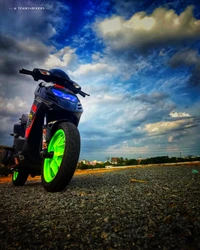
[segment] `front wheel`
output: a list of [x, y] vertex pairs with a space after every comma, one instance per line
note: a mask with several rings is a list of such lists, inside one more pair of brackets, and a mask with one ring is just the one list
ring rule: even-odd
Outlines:
[[45, 189], [50, 192], [56, 192], [64, 190], [72, 178], [76, 168], [78, 162], [80, 150], [80, 137], [79, 132], [77, 128], [74, 124], [67, 122], [62, 122], [57, 126], [55, 131], [49, 143], [47, 148], [48, 152], [53, 152], [53, 157], [45, 159], [42, 167], [42, 171], [41, 175], [42, 183]]
[[29, 175], [28, 173], [24, 172], [19, 169], [20, 170], [14, 170], [12, 176], [12, 183], [16, 186], [23, 186], [27, 180], [27, 179]]

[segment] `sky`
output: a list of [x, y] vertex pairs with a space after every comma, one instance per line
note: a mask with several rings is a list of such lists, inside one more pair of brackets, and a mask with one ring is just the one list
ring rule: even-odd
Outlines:
[[80, 98], [84, 111], [79, 124], [79, 129], [81, 137], [81, 150], [80, 159], [105, 161], [108, 157], [143, 158], [158, 156], [175, 156], [200, 155], [200, 32], [200, 1], [184, 0], [159, 1], [145, 0], [140, 1], [132, 0], [123, 1], [117, 0], [86, 0], [50, 1], [28, 0], [12, 1], [0, 0], [0, 121], [0, 145], [12, 145], [12, 137], [8, 134], [12, 133], [13, 124], [18, 122], [22, 113], [29, 113], [37, 83], [28, 76], [21, 75], [17, 72], [22, 68], [31, 70], [35, 67], [47, 69], [59, 68], [65, 71], [72, 79], [80, 84], [84, 92], [89, 93], [90, 97]]

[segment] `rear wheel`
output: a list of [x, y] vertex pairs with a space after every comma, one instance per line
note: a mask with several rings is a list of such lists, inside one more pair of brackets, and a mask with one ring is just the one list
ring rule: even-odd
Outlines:
[[13, 154], [13, 148], [4, 148], [2, 154], [2, 158], [1, 162], [5, 165], [3, 166], [9, 166], [11, 164], [13, 157], [12, 158]]
[[12, 176], [12, 183], [16, 186], [23, 186], [27, 180], [27, 179], [29, 175], [28, 173], [24, 172], [23, 171], [19, 169], [20, 170], [14, 170]]
[[79, 132], [77, 128], [74, 124], [67, 122], [63, 122], [58, 125], [49, 143], [48, 148], [48, 152], [53, 152], [53, 157], [45, 159], [42, 167], [42, 171], [41, 175], [42, 183], [45, 189], [50, 192], [56, 192], [64, 190], [65, 188], [72, 178], [75, 171], [79, 156], [80, 150], [80, 137]]

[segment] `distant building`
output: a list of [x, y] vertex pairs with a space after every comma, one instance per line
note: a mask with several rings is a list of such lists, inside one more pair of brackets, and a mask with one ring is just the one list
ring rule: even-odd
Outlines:
[[117, 157], [111, 157], [111, 163], [114, 164], [118, 164], [119, 160], [119, 158]]
[[100, 161], [94, 160], [90, 162], [90, 165], [102, 164], [104, 162]]
[[103, 162], [102, 161], [98, 161], [96, 160], [90, 161], [83, 159], [84, 160], [80, 160], [78, 164], [78, 165], [83, 164], [95, 166], [97, 164], [103, 164]]
[[140, 157], [140, 158], [137, 159], [138, 164], [140, 164], [142, 160], [146, 160], [144, 159]]
[[80, 160], [79, 163], [81, 163], [89, 165], [90, 163], [90, 162], [84, 159], [82, 160]]

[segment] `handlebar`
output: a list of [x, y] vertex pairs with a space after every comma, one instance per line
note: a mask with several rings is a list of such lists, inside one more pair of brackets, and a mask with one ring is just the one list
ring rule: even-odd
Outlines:
[[78, 93], [79, 94], [83, 97], [90, 96], [90, 95], [80, 90]]
[[[34, 79], [36, 81], [40, 80], [44, 80], [46, 82], [51, 82], [53, 78], [50, 73], [46, 74], [44, 73], [49, 71], [45, 70], [44, 70], [36, 68], [32, 71], [22, 68], [19, 72], [21, 74], [31, 75]], [[68, 87], [73, 92], [76, 94], [80, 94], [83, 97], [90, 96], [90, 95], [82, 91], [81, 90], [81, 86], [79, 90], [78, 88], [74, 86], [75, 81], [74, 83], [71, 79], [67, 84], [69, 84]]]
[[32, 75], [33, 75], [33, 71], [28, 70], [21, 68], [23, 69], [19, 70], [19, 73], [23, 74]]

